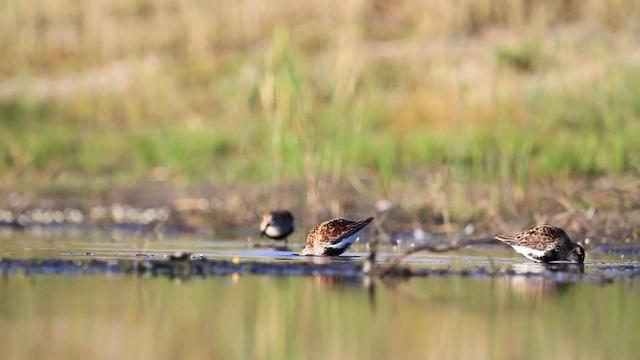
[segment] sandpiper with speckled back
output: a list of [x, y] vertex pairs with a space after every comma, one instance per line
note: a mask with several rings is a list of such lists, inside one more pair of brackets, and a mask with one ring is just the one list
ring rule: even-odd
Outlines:
[[537, 262], [548, 263], [554, 261], [567, 261], [581, 264], [584, 262], [585, 252], [582, 246], [571, 241], [569, 237], [564, 230], [558, 227], [549, 225], [542, 225], [533, 227], [514, 236], [508, 236], [496, 234], [495, 238], [511, 246], [514, 250], [528, 258]]
[[313, 228], [307, 237], [306, 247], [300, 253], [300, 255], [331, 256], [338, 256], [345, 252], [356, 240], [367, 225], [373, 221], [373, 216], [366, 219], [354, 221], [341, 218], [326, 221]]
[[261, 236], [265, 236], [271, 239], [278, 240], [286, 240], [289, 235], [295, 230], [295, 224], [293, 216], [288, 210], [270, 210], [263, 215], [260, 226], [260, 230]]

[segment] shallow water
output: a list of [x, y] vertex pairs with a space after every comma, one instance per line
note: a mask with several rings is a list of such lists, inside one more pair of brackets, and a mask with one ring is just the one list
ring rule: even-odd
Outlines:
[[522, 282], [509, 279], [433, 278], [385, 283], [376, 281], [372, 292], [357, 280], [326, 277], [217, 277], [177, 281], [166, 278], [139, 278], [131, 276], [20, 276], [4, 278], [0, 283], [0, 334], [4, 359], [49, 358], [121, 358], [154, 359], [268, 358], [351, 359], [425, 358], [522, 359], [526, 358], [637, 359], [640, 355], [640, 344], [637, 340], [640, 304], [637, 284], [621, 283], [599, 286], [584, 284], [562, 285], [534, 281]]
[[[605, 285], [582, 282], [564, 282], [555, 278], [528, 276], [491, 277], [451, 276], [388, 280], [317, 276], [215, 276], [181, 279], [115, 274], [99, 275], [30, 275], [5, 276], [0, 279], [0, 335], [3, 359], [47, 358], [82, 359], [177, 359], [247, 358], [368, 359], [410, 358], [455, 359], [527, 359], [531, 358], [640, 359], [640, 343], [636, 340], [640, 327], [640, 282], [635, 278], [619, 278]], [[211, 258], [233, 258], [268, 261], [311, 261], [290, 252], [258, 247], [246, 240], [218, 241], [197, 234], [159, 241], [129, 234], [98, 233], [65, 234], [20, 232], [0, 235], [0, 257], [111, 258], [161, 258], [180, 249]], [[476, 249], [450, 254], [417, 254], [407, 260], [412, 267], [448, 267], [461, 268], [484, 265], [509, 267], [515, 273], [531, 273], [548, 270], [504, 249]], [[620, 255], [590, 254], [584, 272], [593, 273], [615, 266], [638, 268], [638, 260]], [[329, 261], [342, 262], [362, 261], [367, 251], [366, 245], [358, 244], [347, 256]], [[390, 257], [395, 249], [388, 247], [380, 258]]]

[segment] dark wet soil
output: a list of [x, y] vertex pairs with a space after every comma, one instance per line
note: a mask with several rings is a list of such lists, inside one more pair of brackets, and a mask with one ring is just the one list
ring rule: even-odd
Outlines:
[[[320, 261], [327, 259], [309, 258], [305, 261], [283, 262], [209, 259], [189, 254], [179, 254], [163, 259], [117, 259], [107, 260], [91, 259], [87, 260], [43, 259], [0, 259], [0, 270], [3, 276], [44, 274], [53, 275], [128, 274], [146, 276], [164, 276], [185, 278], [194, 277], [240, 275], [300, 276], [316, 276], [357, 279], [376, 277], [376, 271], [386, 264], [375, 266], [370, 276], [363, 271], [364, 261], [347, 259]], [[526, 279], [540, 278], [561, 284], [583, 282], [597, 284], [604, 284], [619, 281], [640, 279], [640, 263], [610, 263], [600, 262], [583, 265], [559, 263], [545, 264], [530, 264], [529, 270], [507, 264], [487, 266], [483, 265], [451, 266], [436, 265], [420, 266], [401, 265], [384, 274], [384, 278], [440, 277], [454, 276], [479, 278], [488, 277], [518, 277]]]
[[168, 228], [182, 231], [209, 230], [241, 231], [255, 227], [263, 211], [275, 207], [292, 209], [300, 229], [309, 228], [325, 219], [339, 216], [351, 218], [375, 215], [383, 229], [389, 233], [422, 229], [428, 232], [447, 232], [464, 231], [479, 235], [513, 232], [543, 222], [563, 227], [576, 237], [595, 241], [628, 243], [638, 242], [640, 234], [640, 182], [633, 180], [615, 180], [608, 177], [592, 180], [577, 180], [530, 184], [527, 189], [519, 189], [509, 185], [470, 185], [463, 187], [444, 186], [438, 190], [428, 190], [418, 178], [415, 184], [403, 184], [392, 190], [378, 191], [365, 181], [363, 187], [343, 186], [323, 191], [317, 203], [308, 203], [309, 189], [302, 184], [286, 184], [274, 187], [257, 184], [237, 184], [233, 187], [203, 186], [181, 189], [170, 183], [144, 182], [128, 189], [111, 189], [99, 192], [91, 191], [76, 193], [70, 190], [27, 192], [0, 192], [0, 226], [20, 227], [34, 225], [84, 224], [108, 226], [113, 225], [148, 228]]
[[[260, 215], [269, 208], [290, 208], [296, 219], [297, 229], [293, 236], [302, 243], [308, 230], [319, 222], [333, 217], [362, 218], [373, 215], [376, 219], [364, 235], [366, 239], [377, 239], [381, 244], [398, 245], [417, 244], [434, 239], [485, 238], [496, 233], [513, 234], [536, 224], [547, 223], [564, 228], [573, 240], [582, 244], [588, 252], [595, 251], [635, 254], [640, 253], [640, 182], [636, 179], [616, 179], [608, 177], [531, 183], [525, 188], [511, 184], [485, 185], [474, 183], [447, 182], [447, 174], [426, 171], [414, 174], [411, 182], [407, 181], [383, 189], [376, 186], [375, 180], [360, 178], [332, 185], [311, 187], [301, 183], [284, 183], [278, 186], [250, 183], [238, 183], [231, 186], [206, 185], [182, 187], [168, 181], [161, 182], [143, 181], [128, 189], [111, 188], [99, 191], [70, 189], [17, 191], [0, 191], [0, 231], [91, 229], [118, 230], [153, 240], [170, 237], [174, 234], [197, 233], [218, 238], [257, 238]], [[442, 185], [438, 187], [431, 186], [436, 177]]]

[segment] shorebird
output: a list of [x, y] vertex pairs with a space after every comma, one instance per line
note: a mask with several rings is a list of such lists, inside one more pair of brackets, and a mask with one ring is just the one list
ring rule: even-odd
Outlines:
[[581, 264], [584, 262], [585, 252], [583, 248], [578, 244], [572, 242], [564, 230], [558, 227], [547, 225], [533, 227], [514, 236], [508, 236], [496, 234], [495, 238], [511, 246], [517, 252], [534, 261], [546, 263], [554, 261], [568, 261]]
[[307, 237], [306, 247], [300, 253], [300, 255], [331, 256], [337, 256], [342, 254], [350, 247], [367, 225], [373, 221], [373, 216], [366, 219], [354, 221], [341, 218], [326, 221], [313, 228]]
[[263, 215], [260, 226], [261, 235], [276, 240], [285, 240], [295, 229], [295, 223], [292, 214], [286, 210], [270, 210]]

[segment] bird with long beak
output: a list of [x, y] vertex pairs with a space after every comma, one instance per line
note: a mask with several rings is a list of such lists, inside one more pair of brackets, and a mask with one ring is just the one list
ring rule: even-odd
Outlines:
[[367, 225], [373, 221], [373, 216], [366, 219], [354, 221], [341, 218], [326, 221], [313, 228], [307, 237], [306, 247], [301, 251], [300, 255], [331, 256], [338, 256], [345, 252], [355, 241]]
[[580, 264], [584, 263], [585, 256], [585, 252], [582, 246], [571, 241], [569, 237], [564, 230], [558, 227], [549, 225], [544, 225], [540, 226], [536, 226], [513, 236], [508, 236], [496, 234], [495, 238], [511, 246], [517, 252], [534, 261], [546, 263], [554, 261], [567, 261]]

